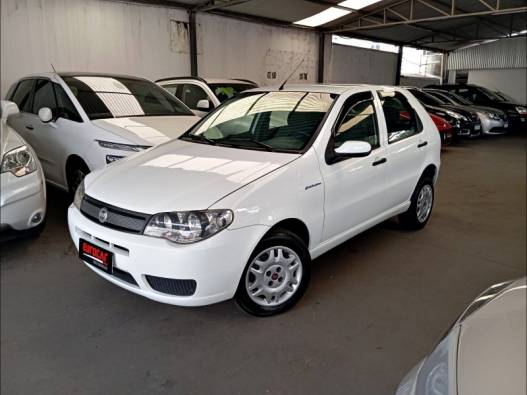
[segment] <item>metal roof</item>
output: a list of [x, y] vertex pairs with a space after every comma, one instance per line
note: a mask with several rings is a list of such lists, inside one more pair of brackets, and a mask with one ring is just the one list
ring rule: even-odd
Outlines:
[[381, 0], [358, 11], [339, 5], [343, 0], [127, 0], [150, 4], [172, 5], [199, 12], [207, 12], [264, 23], [303, 28], [292, 23], [334, 7], [350, 11], [346, 16], [318, 27], [313, 30], [347, 36], [442, 51], [451, 51], [467, 45], [492, 39], [507, 38], [527, 29], [527, 4], [525, 0]]

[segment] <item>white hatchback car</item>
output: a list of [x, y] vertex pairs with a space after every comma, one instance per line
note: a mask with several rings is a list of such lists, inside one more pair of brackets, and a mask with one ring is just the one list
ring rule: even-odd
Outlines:
[[402, 381], [395, 395], [519, 395], [527, 393], [526, 376], [527, 363], [526, 318], [527, 285], [525, 277], [516, 281], [511, 281], [493, 285], [475, 299], [465, 310], [435, 348], [433, 352], [419, 363]]
[[178, 137], [199, 120], [185, 105], [152, 82], [136, 77], [85, 73], [45, 73], [24, 78], [13, 85], [6, 97], [18, 105], [21, 114], [9, 117], [9, 123], [35, 150], [42, 164], [48, 182], [66, 190], [73, 192], [87, 173], [130, 154]]
[[301, 297], [309, 281], [311, 260], [353, 236], [395, 215], [411, 228], [421, 228], [427, 223], [432, 209], [435, 183], [440, 165], [440, 136], [430, 117], [413, 96], [403, 89], [389, 87], [310, 85], [250, 90], [220, 106], [180, 138], [133, 157], [126, 158], [88, 176], [80, 186], [68, 211], [69, 231], [82, 260], [102, 277], [130, 291], [164, 303], [189, 306], [205, 305], [234, 297], [245, 310], [257, 315], [269, 315], [285, 311]]
[[0, 159], [1, 163], [0, 178], [0, 228], [1, 232], [13, 230], [18, 232], [25, 231], [31, 234], [38, 234], [43, 228], [45, 222], [46, 208], [46, 195], [45, 180], [42, 168], [33, 149], [11, 128], [6, 123], [7, 116], [19, 113], [15, 103], [1, 100], [0, 139]]

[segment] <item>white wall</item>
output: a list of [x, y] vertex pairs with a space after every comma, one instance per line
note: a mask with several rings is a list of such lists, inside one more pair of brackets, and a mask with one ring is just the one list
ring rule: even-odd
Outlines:
[[523, 104], [527, 104], [527, 68], [519, 68], [515, 69], [504, 69], [482, 70], [470, 70], [468, 76], [468, 83], [479, 85], [495, 91], [500, 91], [510, 96], [519, 103]]
[[1, 58], [0, 91], [2, 99], [9, 87], [15, 80], [27, 74], [51, 70], [50, 62], [57, 70], [123, 73], [141, 76], [152, 79], [175, 75], [188, 75], [190, 71], [188, 48], [179, 42], [188, 32], [176, 33], [177, 25], [172, 21], [188, 21], [187, 12], [179, 9], [137, 5], [99, 0], [1, 0]]
[[[303, 63], [289, 81], [293, 83], [299, 82], [299, 73], [307, 73], [307, 82], [316, 82], [317, 76], [318, 52], [318, 36], [315, 32], [304, 30], [270, 26], [207, 14], [197, 14], [198, 28], [198, 74], [207, 77], [236, 78], [244, 78], [252, 80], [261, 85], [275, 85], [281, 83], [304, 58]], [[275, 72], [275, 79], [266, 78], [268, 72]]]
[[330, 41], [326, 40], [325, 63], [325, 82], [332, 83], [366, 83], [388, 85], [395, 85], [397, 61], [397, 54], [375, 50], [335, 44], [331, 45]]

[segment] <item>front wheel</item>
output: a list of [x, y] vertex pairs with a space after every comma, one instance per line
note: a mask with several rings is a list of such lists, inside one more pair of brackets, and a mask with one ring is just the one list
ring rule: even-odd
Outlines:
[[411, 199], [411, 204], [408, 210], [399, 216], [399, 219], [404, 228], [416, 230], [423, 228], [429, 220], [432, 211], [434, 200], [434, 191], [433, 180], [429, 178], [422, 178], [419, 182], [415, 189]]
[[251, 314], [259, 316], [268, 316], [282, 313], [294, 306], [304, 293], [310, 279], [310, 257], [307, 248], [300, 238], [291, 232], [281, 230], [263, 239], [254, 250], [242, 275], [235, 297], [236, 301], [242, 309]]

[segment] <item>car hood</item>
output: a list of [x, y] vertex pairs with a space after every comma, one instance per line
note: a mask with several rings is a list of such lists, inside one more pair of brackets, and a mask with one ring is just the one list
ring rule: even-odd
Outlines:
[[85, 186], [86, 194], [105, 203], [130, 210], [150, 214], [169, 211], [205, 209], [232, 192], [298, 158], [300, 154], [292, 154], [240, 149], [189, 142], [181, 140], [175, 140], [162, 145], [125, 158], [87, 176]]
[[471, 315], [463, 322], [459, 339], [458, 360], [458, 394], [464, 394], [493, 395], [498, 394], [526, 394], [525, 374], [526, 368], [526, 283], [524, 278], [512, 284], [504, 292]]
[[138, 144], [155, 146], [180, 136], [198, 121], [200, 117], [189, 115], [182, 115], [178, 116], [147, 116], [101, 119], [92, 121], [95, 125], [128, 141]]

